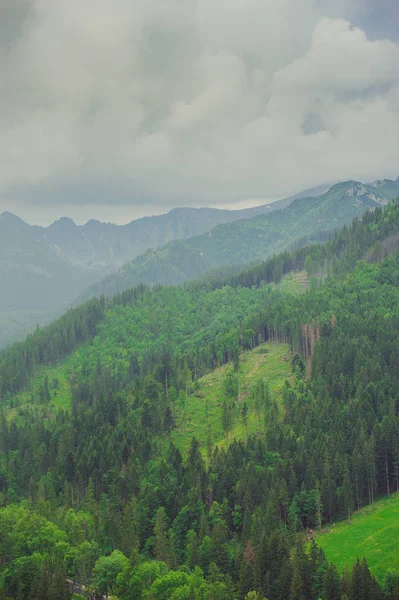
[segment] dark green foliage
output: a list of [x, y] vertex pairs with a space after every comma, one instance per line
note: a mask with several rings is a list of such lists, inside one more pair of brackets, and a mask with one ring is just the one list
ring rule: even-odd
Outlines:
[[[378, 210], [322, 246], [314, 246], [295, 256], [307, 257], [324, 251], [322, 270], [343, 271], [296, 298], [264, 285], [253, 285], [253, 270], [247, 274], [249, 287], [244, 286], [245, 273], [228, 287], [213, 282], [177, 288], [135, 288], [107, 303], [93, 300], [0, 356], [0, 377], [5, 402], [0, 417], [0, 548], [2, 574], [8, 596], [18, 599], [67, 595], [66, 575], [102, 593], [115, 593], [121, 598], [267, 598], [271, 600], [336, 600], [341, 592], [351, 600], [395, 598], [396, 578], [388, 576], [381, 590], [364, 561], [359, 561], [343, 582], [315, 545], [303, 546], [304, 529], [318, 529], [321, 522], [350, 517], [354, 509], [399, 486], [399, 443], [398, 363], [399, 351], [399, 258], [393, 255], [376, 264], [360, 263], [352, 270], [335, 261], [338, 250], [351, 268], [368, 247], [364, 232], [378, 230], [379, 245], [399, 221], [397, 204]], [[227, 444], [206, 449], [194, 438], [184, 457], [170, 441], [177, 404], [180, 411], [188, 394], [199, 392], [194, 381], [202, 374], [231, 360], [220, 398]], [[240, 351], [266, 340], [288, 341], [293, 351], [293, 373], [282, 394], [280, 411], [266, 382], [252, 382], [258, 433], [241, 442], [228, 438], [234, 416], [246, 427], [249, 406], [239, 393]], [[13, 391], [20, 389], [41, 365], [57, 361], [75, 348], [71, 371], [72, 404], [70, 413], [60, 413], [44, 421], [34, 404], [30, 413], [8, 421], [6, 415]], [[46, 404], [49, 385], [45, 378], [35, 402]], [[72, 327], [76, 335], [72, 346], [63, 346], [63, 334]]]
[[[78, 345], [92, 338], [96, 334], [98, 325], [104, 317], [104, 304], [103, 300], [94, 299], [79, 307], [72, 309], [52, 324], [29, 335], [25, 341], [14, 345], [0, 353], [0, 398], [5, 398], [16, 393], [28, 384], [41, 365], [47, 365], [56, 364], [76, 349]], [[48, 380], [45, 379], [41, 394], [42, 402], [48, 402], [49, 398]]]

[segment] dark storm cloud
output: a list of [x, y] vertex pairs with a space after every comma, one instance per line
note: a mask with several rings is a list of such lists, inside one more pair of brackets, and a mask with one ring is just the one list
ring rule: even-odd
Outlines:
[[396, 0], [337, 0], [231, 0], [227, 3], [210, 0], [70, 0], [4, 0], [0, 5], [1, 82], [0, 111], [0, 207], [45, 220], [64, 214], [83, 219], [92, 216], [126, 220], [140, 214], [158, 212], [176, 205], [231, 205], [239, 201], [280, 197], [321, 182], [347, 178], [396, 177], [399, 130], [399, 81], [398, 10]]

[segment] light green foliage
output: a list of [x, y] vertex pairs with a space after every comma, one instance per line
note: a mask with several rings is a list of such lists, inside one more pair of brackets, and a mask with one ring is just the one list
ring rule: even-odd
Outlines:
[[119, 578], [119, 593], [124, 600], [232, 600], [236, 598], [223, 575], [219, 573], [217, 578], [210, 577], [206, 580], [203, 573], [199, 567], [194, 568], [192, 572], [182, 571], [169, 571], [165, 564], [161, 562], [147, 562], [133, 569], [130, 580], [126, 583], [122, 582], [122, 577]]
[[172, 571], [163, 577], [155, 581], [151, 586], [148, 592], [148, 597], [155, 600], [169, 600], [170, 596], [180, 588], [186, 586], [189, 581], [189, 575], [183, 572], [174, 572]]
[[246, 595], [245, 600], [268, 600], [264, 598], [262, 598], [262, 595], [254, 591], [251, 591]]
[[[171, 436], [175, 444], [182, 450], [188, 450], [192, 437], [196, 437], [201, 443], [202, 450], [205, 451], [210, 427], [212, 432], [212, 442], [220, 446], [226, 445], [226, 440], [223, 428], [223, 404], [226, 394], [226, 378], [231, 377], [232, 369], [232, 364], [227, 364], [198, 380], [197, 390], [189, 395], [184, 409], [176, 408], [176, 428]], [[257, 382], [261, 380], [268, 383], [272, 398], [280, 405], [281, 399], [281, 393], [285, 382], [291, 374], [289, 345], [274, 343], [266, 343], [251, 351], [244, 352], [241, 357], [239, 374], [238, 411], [240, 411], [246, 402], [248, 409], [246, 417], [249, 434], [254, 433], [258, 430], [259, 425], [255, 409], [254, 391]], [[246, 425], [238, 412], [228, 438], [246, 440]]]
[[87, 583], [90, 583], [92, 573], [95, 565], [100, 556], [100, 550], [98, 544], [95, 542], [84, 541], [76, 547], [72, 547], [66, 556], [66, 560], [68, 568], [68, 572], [75, 581]]
[[111, 593], [115, 590], [118, 576], [122, 573], [128, 565], [128, 560], [119, 550], [114, 550], [110, 556], [101, 556], [97, 561], [94, 567], [93, 574], [93, 587], [100, 593], [107, 594]]
[[151, 587], [155, 581], [167, 575], [168, 569], [165, 563], [157, 561], [144, 563], [133, 570], [130, 580], [128, 582], [126, 587], [128, 591], [125, 597], [129, 600], [134, 600], [142, 598], [144, 591]]
[[46, 580], [54, 575], [53, 588], [60, 575], [60, 566], [70, 553], [71, 548], [67, 541], [66, 533], [42, 516], [21, 506], [11, 505], [5, 508], [0, 509], [0, 556], [8, 558], [8, 568], [5, 573], [6, 587], [11, 591], [17, 589], [21, 590], [18, 599], [24, 600], [35, 596], [30, 596], [33, 588], [40, 597], [40, 586], [48, 584]]
[[138, 296], [136, 300], [127, 306], [117, 304], [108, 311], [98, 334], [91, 345], [81, 348], [74, 356], [73, 366], [78, 378], [84, 378], [88, 373], [93, 372], [99, 360], [104, 368], [110, 370], [111, 375], [123, 380], [128, 373], [132, 354], [136, 354], [141, 367], [154, 352], [161, 354], [163, 350], [171, 348], [182, 353], [194, 350], [208, 340], [212, 340], [223, 348], [229, 341], [224, 339], [233, 327], [254, 311], [267, 304], [274, 294], [266, 285], [256, 289], [226, 287], [214, 291], [200, 290], [184, 290], [177, 288], [162, 288], [150, 293], [149, 290]]
[[93, 538], [94, 530], [94, 520], [92, 515], [87, 512], [81, 511], [76, 511], [72, 509], [69, 509], [66, 514], [64, 520], [65, 531], [67, 532], [69, 541], [74, 544], [78, 544]]
[[372, 572], [379, 577], [383, 577], [387, 569], [399, 570], [398, 538], [399, 540], [399, 493], [387, 498], [385, 498], [375, 503], [373, 507], [369, 506], [357, 512], [353, 515], [350, 525], [347, 521], [339, 522], [330, 527], [330, 532], [317, 537], [317, 542], [324, 551], [328, 560], [335, 563], [341, 572], [345, 565], [355, 563], [357, 556], [361, 559], [365, 557]]
[[290, 273], [282, 277], [281, 281], [278, 286], [281, 292], [286, 293], [292, 296], [296, 297], [304, 293], [308, 290], [309, 286], [309, 280], [306, 271], [299, 271]]
[[[42, 367], [37, 374], [28, 388], [8, 400], [6, 404], [8, 421], [14, 420], [18, 421], [24, 419], [28, 416], [30, 411], [39, 411], [44, 421], [48, 419], [53, 419], [58, 411], [63, 410], [65, 411], [70, 410], [71, 402], [71, 398], [69, 378], [73, 362], [71, 356], [60, 365], [52, 367]], [[43, 389], [45, 384], [47, 378], [50, 398], [48, 402], [43, 402]]]

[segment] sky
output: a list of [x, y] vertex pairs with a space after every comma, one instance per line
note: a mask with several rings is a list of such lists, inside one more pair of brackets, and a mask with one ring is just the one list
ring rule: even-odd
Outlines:
[[0, 0], [0, 212], [7, 209], [33, 223], [48, 223], [65, 214], [81, 224], [91, 218], [122, 223], [141, 216], [163, 213], [176, 206], [207, 206], [241, 208], [284, 197], [315, 185], [349, 179], [365, 181], [399, 176], [399, 4], [398, 0], [154, 0]]

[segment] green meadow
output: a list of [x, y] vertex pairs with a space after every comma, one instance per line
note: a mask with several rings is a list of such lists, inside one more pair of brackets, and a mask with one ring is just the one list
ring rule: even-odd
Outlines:
[[283, 277], [277, 287], [283, 292], [291, 295], [296, 297], [305, 292], [309, 289], [309, 279], [306, 271], [298, 271], [287, 274]]
[[259, 427], [259, 423], [253, 404], [252, 392], [259, 378], [268, 383], [272, 397], [279, 405], [284, 383], [291, 375], [291, 359], [289, 346], [285, 344], [271, 343], [266, 343], [251, 351], [244, 352], [241, 356], [239, 374], [238, 408], [243, 406], [246, 401], [248, 408], [248, 417], [247, 428], [243, 423], [238, 410], [234, 420], [232, 429], [226, 437], [222, 423], [223, 403], [225, 399], [224, 384], [227, 373], [232, 370], [232, 364], [225, 365], [199, 379], [197, 389], [188, 395], [184, 407], [175, 409], [176, 427], [173, 431], [172, 436], [173, 442], [183, 451], [187, 450], [193, 437], [198, 438], [204, 450], [210, 435], [212, 443], [221, 446], [230, 443], [233, 439], [242, 440], [246, 439], [247, 434], [255, 433]]
[[[7, 417], [10, 421], [16, 419], [17, 423], [21, 419], [25, 417], [32, 410], [41, 412], [44, 419], [51, 419], [60, 410], [66, 411], [70, 410], [71, 402], [71, 396], [69, 380], [70, 373], [72, 366], [72, 357], [69, 358], [57, 366], [51, 367], [42, 367], [39, 372], [35, 377], [30, 387], [8, 400], [6, 405]], [[43, 388], [46, 376], [47, 377], [50, 396], [50, 402], [40, 403], [40, 390]]]
[[328, 560], [336, 564], [341, 572], [345, 565], [352, 565], [356, 560], [365, 557], [371, 570], [378, 578], [382, 578], [388, 569], [399, 570], [399, 493], [375, 502], [374, 507], [368, 506], [355, 513], [350, 524], [346, 521], [339, 522], [329, 527], [331, 532], [317, 537], [317, 542], [324, 551]]

